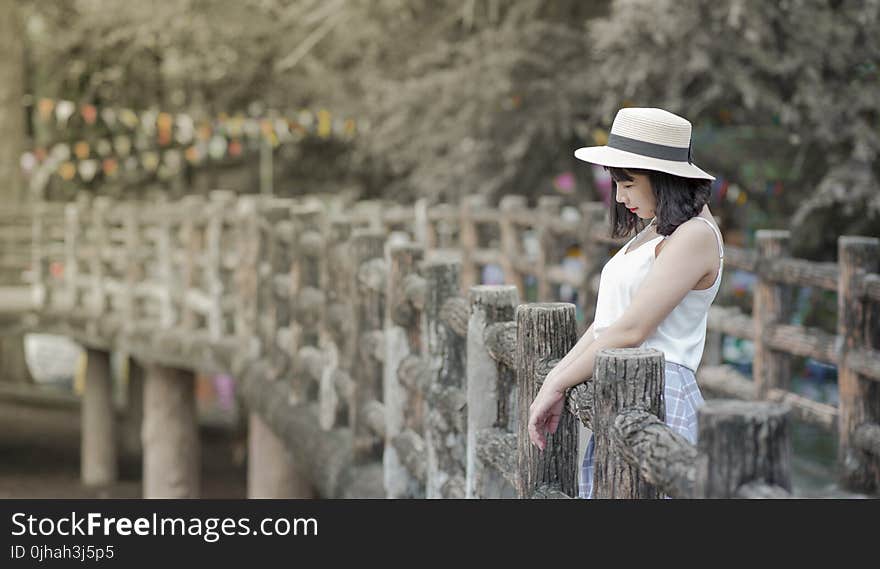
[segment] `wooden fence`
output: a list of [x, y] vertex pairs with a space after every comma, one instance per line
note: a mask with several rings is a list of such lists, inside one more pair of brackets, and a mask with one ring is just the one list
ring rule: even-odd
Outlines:
[[[727, 264], [759, 274], [752, 317], [713, 307], [704, 361], [696, 377], [705, 390], [751, 400], [750, 405], [710, 401], [700, 413], [700, 444], [694, 447], [668, 431], [662, 421], [662, 354], [638, 349], [601, 352], [593, 380], [570, 391], [568, 413], [545, 453], [530, 446], [525, 430], [528, 407], [546, 373], [570, 349], [592, 318], [600, 268], [622, 240], [608, 239], [603, 204], [582, 204], [578, 216], [562, 215], [560, 199], [545, 198], [531, 211], [520, 197], [507, 196], [496, 209], [472, 197], [459, 206], [403, 207], [374, 202], [344, 203], [332, 200], [263, 198], [216, 192], [175, 202], [145, 203], [82, 200], [64, 207], [42, 206], [33, 209], [29, 296], [21, 328], [71, 336], [89, 349], [90, 362], [103, 362], [109, 349], [125, 351], [146, 370], [144, 414], [145, 496], [197, 496], [191, 462], [169, 473], [168, 456], [182, 456], [175, 445], [193, 446], [193, 420], [170, 417], [167, 409], [191, 409], [191, 375], [194, 370], [232, 373], [251, 412], [254, 431], [278, 438], [293, 458], [290, 475], [319, 496], [457, 497], [576, 496], [577, 419], [595, 431], [597, 444], [597, 497], [780, 496], [790, 491], [786, 410], [839, 430], [845, 483], [852, 488], [872, 492], [878, 481], [879, 418], [877, 333], [877, 238], [841, 237], [839, 267], [786, 258], [783, 232], [760, 232], [758, 254], [726, 247]], [[837, 335], [785, 324], [787, 284], [837, 289], [841, 310]], [[839, 365], [842, 404], [837, 408], [809, 401], [786, 390], [789, 355], [807, 355]], [[756, 340], [755, 382], [739, 377], [717, 359], [721, 333]], [[104, 418], [83, 433], [91, 463], [115, 461]], [[276, 456], [252, 438], [251, 473], [282, 465]], [[562, 266], [562, 252], [574, 243], [585, 253], [585, 268], [576, 275]], [[480, 269], [488, 263], [502, 267], [505, 285], [480, 285]], [[559, 284], [578, 291], [578, 305], [552, 302]], [[116, 475], [106, 464], [83, 479], [106, 481]], [[86, 391], [97, 410], [109, 399]], [[537, 284], [526, 304], [528, 276]], [[635, 394], [651, 394], [648, 401], [633, 400]], [[283, 492], [278, 488], [265, 487], [267, 496]], [[750, 447], [741, 435], [755, 433]]]

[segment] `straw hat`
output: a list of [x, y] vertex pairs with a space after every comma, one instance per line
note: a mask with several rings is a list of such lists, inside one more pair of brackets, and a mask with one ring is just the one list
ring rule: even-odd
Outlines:
[[575, 157], [584, 161], [609, 167], [636, 168], [661, 171], [683, 177], [713, 180], [716, 179], [692, 163], [693, 157], [691, 145], [691, 123], [682, 117], [661, 109], [653, 108], [623, 108], [618, 111], [613, 122], [607, 145], [578, 148], [575, 152]]

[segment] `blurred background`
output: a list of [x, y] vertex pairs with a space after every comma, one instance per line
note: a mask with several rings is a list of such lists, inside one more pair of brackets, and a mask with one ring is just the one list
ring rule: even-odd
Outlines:
[[[33, 200], [74, 201], [82, 192], [119, 198], [203, 194], [215, 189], [286, 196], [341, 192], [358, 199], [382, 197], [407, 205], [422, 197], [433, 203], [458, 203], [462, 196], [480, 194], [493, 204], [506, 194], [525, 195], [531, 207], [541, 195], [560, 195], [570, 207], [591, 200], [608, 202], [611, 186], [604, 172], [572, 158], [575, 147], [604, 143], [616, 110], [626, 106], [662, 107], [693, 121], [695, 161], [716, 177], [710, 204], [728, 244], [752, 248], [756, 229], [791, 229], [793, 257], [834, 262], [840, 234], [880, 236], [880, 38], [880, 3], [876, 0], [616, 0], [585, 1], [415, 0], [69, 0], [0, 0], [0, 191], [7, 203]], [[77, 419], [35, 410], [32, 415], [45, 429], [25, 429], [21, 408], [4, 403], [0, 421], [20, 426], [0, 441], [0, 497], [41, 493], [40, 486], [21, 486], [26, 463], [59, 477], [54, 495], [76, 495], [77, 451], [70, 449], [71, 479], [46, 466], [34, 450], [47, 441], [77, 442]], [[3, 383], [44, 381], [75, 399], [79, 353], [58, 338], [3, 338]], [[218, 495], [244, 495], [244, 457], [229, 378], [204, 377], [199, 392], [207, 423], [222, 426], [216, 453]], [[835, 294], [801, 287], [791, 322], [833, 329], [837, 310]], [[836, 402], [836, 368], [798, 357], [796, 390], [822, 402]], [[833, 439], [803, 427], [794, 442], [815, 456], [815, 484], [824, 484], [835, 452]], [[730, 270], [720, 300], [727, 305], [750, 298], [753, 276]], [[727, 339], [723, 359], [749, 373], [752, 350], [749, 341]], [[485, 283], [496, 277], [490, 269], [482, 274]]]

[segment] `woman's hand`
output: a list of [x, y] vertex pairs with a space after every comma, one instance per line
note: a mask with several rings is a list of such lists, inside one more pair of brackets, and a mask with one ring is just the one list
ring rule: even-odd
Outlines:
[[529, 436], [532, 443], [543, 451], [546, 446], [546, 435], [555, 433], [559, 424], [565, 400], [564, 393], [552, 387], [546, 380], [530, 407], [528, 425]]

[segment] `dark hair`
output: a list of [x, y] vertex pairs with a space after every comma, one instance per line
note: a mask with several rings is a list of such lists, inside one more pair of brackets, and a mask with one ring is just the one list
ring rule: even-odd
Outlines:
[[655, 210], [657, 220], [656, 230], [659, 235], [671, 235], [678, 226], [693, 217], [697, 216], [711, 196], [711, 181], [703, 179], [686, 178], [654, 170], [627, 168], [605, 167], [614, 182], [610, 202], [610, 214], [611, 236], [616, 238], [628, 236], [631, 232], [641, 230], [647, 223], [640, 223], [640, 218], [616, 201], [617, 183], [623, 181], [633, 181], [632, 174], [647, 175], [657, 203]]

